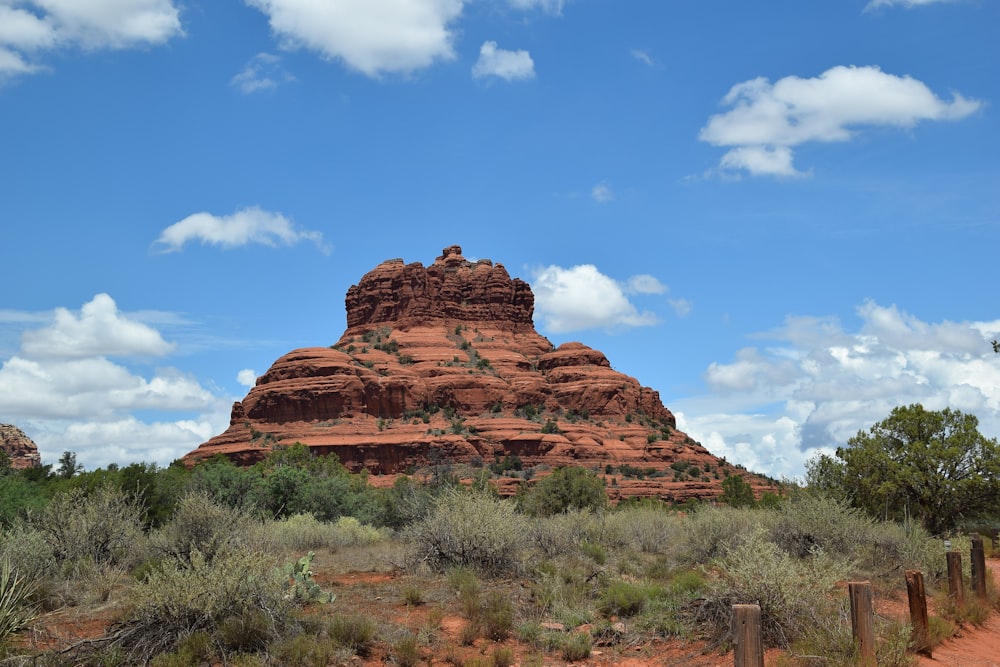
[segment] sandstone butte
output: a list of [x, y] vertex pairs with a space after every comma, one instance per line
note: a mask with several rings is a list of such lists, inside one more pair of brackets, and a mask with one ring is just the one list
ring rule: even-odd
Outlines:
[[0, 423], [0, 451], [4, 452], [9, 456], [11, 467], [15, 469], [22, 469], [41, 466], [40, 455], [34, 442], [15, 425]]
[[[648, 496], [676, 502], [718, 497], [725, 475], [740, 474], [759, 492], [774, 488], [773, 482], [720, 460], [676, 427], [675, 417], [662, 403], [657, 392], [613, 369], [604, 354], [576, 341], [555, 347], [533, 328], [534, 297], [528, 284], [489, 260], [467, 261], [458, 246], [451, 246], [429, 266], [391, 258], [370, 271], [346, 295], [347, 328], [335, 346], [295, 349], [277, 360], [242, 400], [233, 406], [229, 428], [183, 457], [189, 465], [220, 453], [242, 465], [259, 461], [276, 445], [306, 444], [316, 455], [335, 454], [351, 471], [367, 470], [374, 486], [390, 485], [399, 474], [409, 474], [442, 464], [493, 462], [515, 455], [524, 467], [544, 470], [566, 465], [591, 467], [604, 475], [611, 499]], [[503, 478], [498, 482], [501, 492], [512, 493], [519, 479]]]

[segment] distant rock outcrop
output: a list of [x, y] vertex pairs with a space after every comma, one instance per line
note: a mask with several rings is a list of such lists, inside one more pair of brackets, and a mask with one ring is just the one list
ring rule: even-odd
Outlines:
[[429, 267], [396, 259], [381, 263], [346, 292], [347, 329], [335, 346], [295, 349], [277, 360], [242, 401], [234, 404], [229, 428], [184, 457], [190, 462], [220, 453], [244, 464], [261, 459], [274, 445], [301, 442], [319, 454], [335, 453], [347, 467], [389, 477], [439, 463], [490, 463], [507, 456], [516, 457], [524, 467], [578, 465], [602, 470], [612, 496], [654, 496], [679, 501], [693, 497], [710, 498], [721, 494], [721, 479], [730, 474], [742, 474], [758, 487], [765, 483], [717, 458], [677, 428], [674, 416], [662, 403], [657, 392], [614, 370], [605, 355], [578, 342], [555, 347], [535, 331], [532, 319], [534, 299], [529, 286], [489, 260], [469, 261], [452, 245]]
[[41, 466], [41, 460], [35, 443], [17, 427], [9, 424], [0, 424], [0, 447], [10, 458], [11, 467], [15, 469], [21, 469]]

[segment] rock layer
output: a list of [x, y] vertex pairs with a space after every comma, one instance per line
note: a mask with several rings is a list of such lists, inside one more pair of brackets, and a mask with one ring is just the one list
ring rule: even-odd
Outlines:
[[41, 465], [40, 455], [34, 442], [16, 426], [8, 424], [0, 424], [0, 450], [4, 451], [10, 458], [11, 468], [18, 469], [37, 467]]
[[335, 454], [352, 470], [391, 476], [442, 463], [490, 462], [515, 456], [524, 467], [582, 465], [605, 471], [613, 497], [652, 496], [675, 500], [718, 496], [725, 474], [746, 474], [721, 461], [676, 427], [674, 416], [662, 403], [657, 392], [614, 370], [605, 355], [581, 343], [567, 343], [556, 348], [533, 328], [533, 296], [529, 286], [488, 260], [466, 261], [457, 246], [451, 246], [429, 267], [396, 259], [381, 263], [346, 292], [347, 329], [335, 346], [295, 349], [277, 360], [242, 401], [234, 404], [229, 428], [184, 457], [190, 462], [220, 453], [246, 464], [261, 459], [274, 445], [301, 442], [318, 454]]

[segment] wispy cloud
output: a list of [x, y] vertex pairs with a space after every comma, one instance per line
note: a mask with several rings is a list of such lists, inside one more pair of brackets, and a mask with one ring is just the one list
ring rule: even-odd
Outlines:
[[638, 49], [631, 49], [631, 55], [638, 61], [650, 67], [655, 66], [655, 61], [651, 55], [646, 51]]
[[980, 108], [981, 103], [955, 93], [951, 101], [941, 100], [923, 83], [910, 77], [887, 74], [876, 67], [838, 67], [829, 69], [818, 77], [805, 79], [790, 75], [773, 83], [762, 76], [733, 86], [723, 101], [731, 110], [711, 117], [699, 135], [701, 141], [729, 149], [721, 159], [720, 166], [724, 171], [777, 176], [797, 176], [802, 174], [793, 164], [795, 147], [810, 142], [846, 142], [857, 136], [859, 129], [866, 126], [912, 127], [922, 121], [955, 120], [966, 117]]
[[873, 10], [881, 7], [902, 6], [909, 9], [917, 6], [921, 6], [933, 4], [940, 4], [952, 2], [956, 0], [872, 0], [865, 6], [865, 11]]
[[242, 71], [231, 79], [230, 84], [246, 94], [276, 89], [282, 84], [294, 81], [295, 77], [281, 66], [281, 56], [266, 53], [259, 53], [248, 62]]
[[610, 185], [607, 181], [602, 181], [592, 187], [591, 192], [591, 198], [596, 202], [602, 204], [610, 202], [615, 199], [615, 195]]
[[205, 212], [195, 213], [163, 230], [156, 243], [163, 247], [165, 252], [179, 252], [187, 242], [196, 241], [229, 249], [254, 244], [273, 246], [291, 246], [303, 241], [312, 242], [324, 252], [330, 252], [323, 242], [322, 232], [297, 229], [293, 223], [282, 214], [266, 211], [255, 207], [240, 210], [231, 215], [218, 216]]
[[527, 10], [538, 9], [553, 14], [560, 14], [563, 8], [569, 0], [508, 0], [509, 4], [516, 9]]

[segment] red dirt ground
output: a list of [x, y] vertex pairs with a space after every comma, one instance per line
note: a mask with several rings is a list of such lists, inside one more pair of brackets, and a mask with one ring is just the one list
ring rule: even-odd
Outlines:
[[[959, 635], [935, 648], [931, 658], [919, 657], [918, 667], [1000, 667], [1000, 614], [994, 612], [982, 627], [962, 629]], [[996, 582], [997, 573], [1000, 568], [1000, 560], [992, 559], [987, 561], [987, 568]]]
[[[380, 614], [390, 613], [392, 622], [414, 630], [433, 627], [445, 648], [435, 653], [425, 646], [422, 650], [423, 664], [441, 667], [478, 656], [491, 654], [499, 645], [513, 649], [516, 666], [535, 651], [510, 639], [501, 644], [479, 638], [470, 646], [461, 646], [458, 638], [466, 619], [451, 614], [434, 618], [432, 605], [409, 607], [398, 600], [378, 595], [380, 588], [399, 584], [395, 573], [357, 571], [325, 576], [318, 572], [316, 579], [345, 597], [350, 597], [352, 590], [370, 603], [373, 590]], [[573, 664], [594, 667], [645, 667], [668, 665], [695, 667], [727, 667], [733, 664], [732, 653], [722, 654], [709, 650], [703, 642], [674, 640], [607, 647], [595, 645], [590, 658]], [[22, 638], [23, 645], [33, 651], [42, 651], [68, 646], [80, 640], [101, 637], [117, 612], [116, 605], [107, 604], [98, 608], [63, 609], [44, 615], [31, 634]], [[934, 649], [933, 658], [918, 657], [918, 667], [1000, 667], [1000, 613], [994, 612], [983, 627], [962, 629], [957, 636]], [[886, 616], [905, 618], [908, 613], [904, 593], [895, 599], [876, 601], [876, 613]], [[385, 646], [381, 646], [365, 659], [351, 662], [369, 667], [393, 663]], [[779, 664], [784, 658], [781, 651], [767, 651], [765, 666]], [[543, 662], [547, 666], [568, 664], [556, 654], [548, 653]], [[995, 580], [1000, 569], [1000, 559], [991, 559], [986, 563]]]

